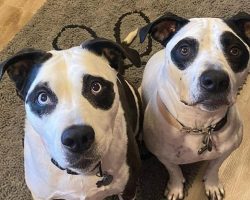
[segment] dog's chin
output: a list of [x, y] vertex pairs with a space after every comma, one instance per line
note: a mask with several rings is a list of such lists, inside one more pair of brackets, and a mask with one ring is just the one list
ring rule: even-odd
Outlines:
[[206, 111], [211, 112], [219, 110], [229, 106], [229, 103], [225, 103], [227, 102], [223, 103], [215, 102], [211, 101], [210, 103], [210, 101], [207, 101], [200, 103], [199, 106], [200, 109]]
[[230, 106], [231, 105], [230, 101], [226, 98], [219, 98], [221, 99], [217, 98], [214, 99], [210, 98], [212, 99], [207, 99], [201, 100], [197, 103], [196, 104], [200, 109], [206, 111], [211, 112], [216, 111], [221, 109], [225, 109], [225, 108]]
[[94, 170], [99, 162], [100, 162], [101, 158], [99, 155], [80, 156], [72, 155], [67, 155], [67, 164], [66, 168], [79, 173], [85, 173], [83, 174], [89, 173]]

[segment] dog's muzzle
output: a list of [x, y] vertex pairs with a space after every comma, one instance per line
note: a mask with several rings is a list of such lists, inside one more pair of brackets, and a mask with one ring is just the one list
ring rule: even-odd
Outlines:
[[61, 141], [67, 162], [68, 163], [67, 168], [74, 169], [77, 171], [82, 172], [88, 172], [93, 165], [95, 165], [98, 161], [99, 163], [100, 158], [99, 154], [95, 151], [95, 133], [92, 127], [87, 125], [72, 125], [64, 130], [61, 137]]
[[200, 82], [201, 93], [196, 103], [196, 104], [200, 104], [209, 109], [213, 110], [218, 108], [221, 106], [225, 105], [229, 105], [230, 103], [228, 99], [228, 94], [230, 90], [230, 81], [229, 77], [227, 73], [221, 70], [207, 70], [202, 73], [199, 80]]
[[230, 82], [229, 77], [227, 73], [221, 70], [208, 70], [204, 72], [203, 72], [200, 77], [200, 85], [203, 90], [207, 92], [212, 94], [225, 93], [229, 88], [229, 84]]
[[95, 133], [92, 127], [85, 125], [73, 125], [65, 130], [62, 135], [61, 137], [61, 141], [63, 145], [69, 152], [75, 154], [73, 153], [81, 154], [88, 150], [94, 142], [95, 134]]

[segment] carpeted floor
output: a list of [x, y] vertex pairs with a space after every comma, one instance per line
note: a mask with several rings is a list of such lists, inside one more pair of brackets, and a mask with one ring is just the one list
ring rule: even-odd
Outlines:
[[[39, 48], [44, 50], [59, 49], [63, 49], [78, 45], [86, 39], [93, 37], [104, 37], [119, 41], [123, 38], [136, 27], [143, 25], [161, 15], [166, 11], [170, 11], [185, 17], [201, 17], [206, 16], [211, 17], [215, 16], [218, 17], [229, 16], [240, 11], [250, 12], [250, 4], [249, 0], [188, 0], [135, 0], [128, 1], [118, 0], [59, 0], [61, 1], [48, 0], [27, 26], [12, 40], [5, 50], [0, 53], [0, 60], [2, 61], [22, 48], [29, 47]], [[6, 75], [0, 84], [0, 200], [7, 200], [11, 199], [20, 200], [27, 200], [31, 199], [29, 192], [24, 182], [23, 161], [23, 149], [22, 145], [24, 116], [24, 110], [22, 101], [17, 98], [14, 88]], [[246, 125], [245, 132], [245, 136], [242, 147], [223, 165], [221, 175], [227, 191], [227, 199], [236, 200], [234, 199], [245, 200], [250, 199], [250, 193], [247, 188], [250, 181], [249, 167], [250, 161], [247, 155], [250, 150], [248, 143], [250, 140], [249, 131], [249, 110], [247, 106], [250, 98], [245, 87], [242, 94], [239, 99], [240, 106], [244, 121]], [[149, 200], [158, 200], [162, 199], [163, 192], [167, 179], [167, 173], [162, 165], [155, 158], [151, 158], [144, 161], [143, 174], [139, 182], [138, 199]], [[194, 166], [184, 166], [185, 173], [189, 180], [188, 186], [191, 186], [194, 179], [196, 180], [191, 188], [187, 199], [192, 200], [201, 200], [205, 199], [201, 185], [199, 175], [195, 177], [199, 164]], [[144, 64], [152, 54], [162, 47], [149, 39], [143, 45], [139, 45], [137, 40], [133, 46], [140, 51]], [[140, 84], [143, 68], [139, 69], [131, 68], [125, 76], [137, 86]], [[246, 87], [249, 89], [249, 83]]]

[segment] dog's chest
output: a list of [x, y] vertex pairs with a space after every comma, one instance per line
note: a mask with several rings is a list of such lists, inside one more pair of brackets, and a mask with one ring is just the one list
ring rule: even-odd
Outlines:
[[75, 176], [70, 178], [68, 177], [70, 176], [66, 175], [65, 176], [60, 178], [60, 180], [57, 184], [58, 187], [54, 188], [53, 192], [50, 196], [55, 199], [56, 198], [60, 198], [64, 199], [75, 200], [79, 199], [84, 200], [91, 198], [97, 199], [104, 194], [103, 188], [98, 188], [96, 187], [96, 183], [98, 180], [98, 178], [93, 176], [85, 177], [77, 177]]
[[65, 176], [60, 178], [60, 181], [51, 185], [56, 185], [58, 186], [54, 188], [53, 192], [50, 196], [54, 199], [59, 198], [59, 199], [74, 200], [91, 200], [89, 199], [101, 200], [105, 197], [110, 196], [114, 194], [120, 193], [121, 192], [123, 188], [125, 183], [123, 182], [127, 181], [128, 175], [126, 172], [128, 170], [124, 169], [123, 172], [114, 176], [114, 182], [112, 182], [112, 184], [105, 186], [98, 187], [97, 188], [96, 183], [101, 180], [101, 178], [93, 175], [94, 176], [89, 176], [81, 177], [73, 176], [69, 177], [68, 175]]

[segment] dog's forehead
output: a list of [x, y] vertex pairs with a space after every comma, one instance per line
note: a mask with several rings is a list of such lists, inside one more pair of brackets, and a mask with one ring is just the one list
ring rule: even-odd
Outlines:
[[167, 45], [169, 50], [173, 49], [176, 44], [181, 40], [185, 38], [192, 38], [198, 41], [199, 45], [205, 46], [203, 47], [205, 48], [212, 48], [216, 45], [217, 49], [221, 49], [221, 42], [220, 38], [222, 34], [226, 32], [230, 32], [233, 34], [243, 42], [248, 49], [248, 47], [246, 43], [227, 25], [223, 19], [217, 18], [191, 18], [189, 23], [188, 23], [176, 33], [172, 40], [171, 39]]
[[208, 38], [215, 37], [219, 38], [221, 34], [225, 31], [229, 31], [232, 32], [232, 31], [222, 19], [216, 18], [191, 18], [189, 23], [187, 23], [184, 27], [179, 30], [173, 39], [176, 43], [177, 42], [182, 39], [187, 37], [191, 37], [194, 38], [199, 41], [204, 41], [204, 38]]
[[[115, 70], [114, 69], [110, 67], [108, 62], [105, 58], [98, 55], [86, 49], [84, 49], [80, 46], [78, 46], [70, 49], [59, 51], [51, 51], [52, 55], [52, 59], [49, 60], [44, 68], [45, 71], [51, 70], [55, 70], [55, 71], [59, 70], [61, 66], [70, 74], [79, 73], [79, 70], [80, 71], [85, 74], [90, 74], [94, 76], [102, 76], [108, 78], [113, 76], [115, 72]], [[59, 64], [55, 64], [56, 61]]]
[[116, 82], [116, 71], [110, 67], [108, 61], [103, 57], [97, 55], [79, 46], [80, 47], [74, 47], [70, 49], [58, 51], [50, 51], [52, 57], [43, 64], [40, 69], [39, 72], [30, 89], [31, 90], [40, 82], [48, 82], [52, 88], [57, 88], [62, 86], [60, 85], [65, 85], [66, 82], [70, 83], [77, 82], [81, 83], [83, 76], [87, 74], [94, 76], [101, 77], [112, 82]]

